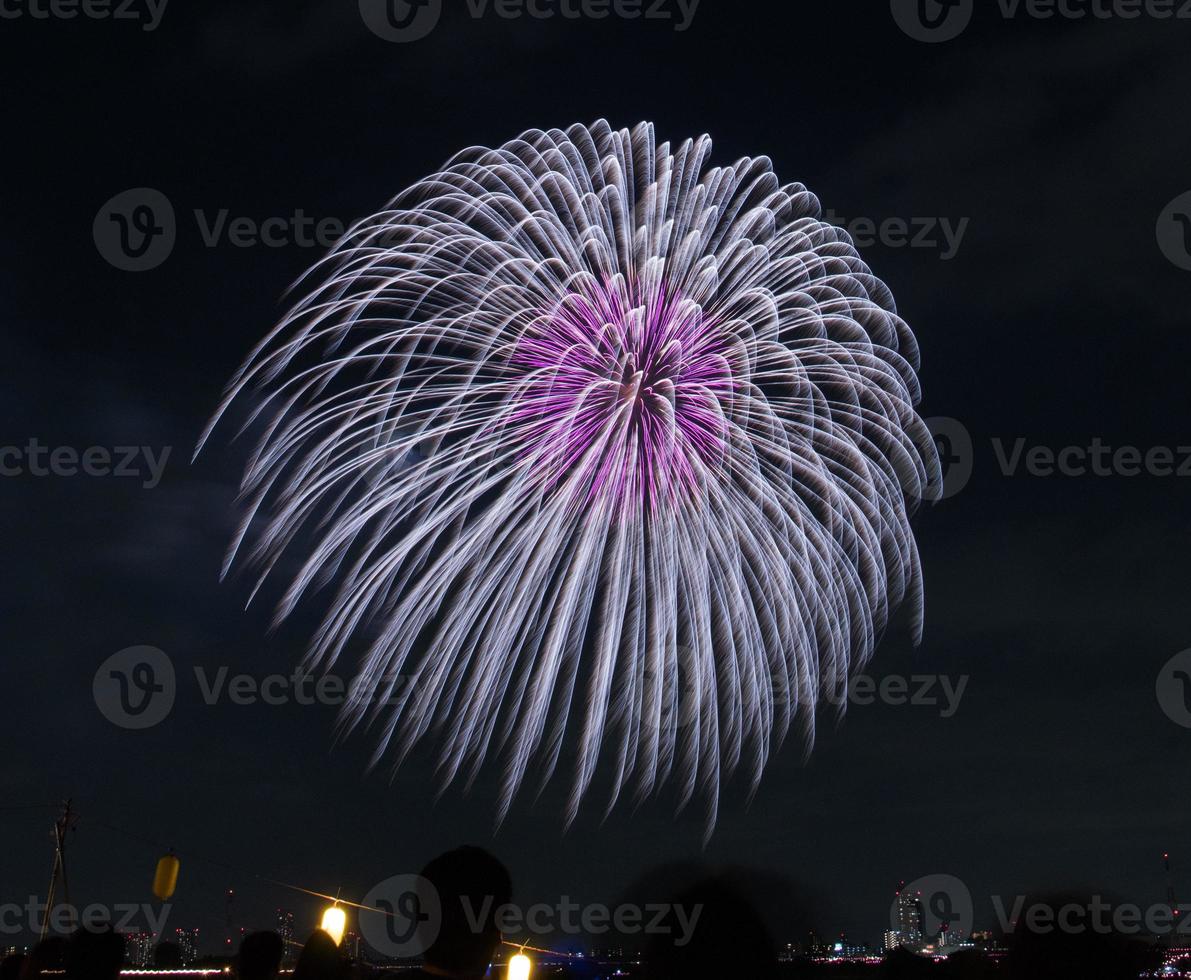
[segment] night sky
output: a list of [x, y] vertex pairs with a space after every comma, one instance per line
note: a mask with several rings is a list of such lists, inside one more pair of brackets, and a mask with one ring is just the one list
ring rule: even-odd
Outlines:
[[[184, 870], [170, 925], [221, 929], [222, 889], [235, 887], [244, 925], [267, 925], [274, 906], [292, 907], [309, 927], [318, 903], [254, 879], [253, 874], [353, 897], [463, 841], [490, 846], [512, 869], [519, 901], [612, 901], [665, 863], [757, 869], [790, 899], [767, 909], [782, 940], [807, 925], [876, 942], [898, 881], [941, 872], [961, 877], [977, 900], [977, 925], [994, 925], [989, 896], [1077, 886], [1147, 904], [1165, 897], [1161, 852], [1171, 850], [1181, 891], [1191, 897], [1191, 782], [1184, 771], [1191, 734], [1160, 709], [1154, 688], [1164, 664], [1191, 645], [1188, 476], [1003, 474], [999, 457], [1015, 447], [1187, 447], [1190, 273], [1164, 254], [1156, 229], [1168, 203], [1190, 190], [1191, 20], [1011, 17], [984, 0], [960, 38], [927, 45], [900, 31], [885, 0], [766, 4], [703, 0], [685, 32], [662, 20], [473, 17], [455, 0], [429, 37], [399, 45], [372, 34], [354, 2], [171, 1], [153, 31], [127, 19], [0, 18], [4, 135], [0, 295], [4, 316], [3, 446], [170, 448], [162, 478], [3, 476], [3, 769], [0, 778], [0, 902], [45, 892], [53, 811], [5, 809], [73, 797], [82, 816], [70, 847], [76, 901], [145, 901], [161, 844], [177, 847]], [[879, 646], [869, 674], [968, 678], [958, 710], [945, 719], [940, 705], [855, 705], [841, 722], [823, 715], [809, 760], [794, 739], [774, 758], [752, 802], [739, 782], [726, 788], [715, 835], [705, 849], [700, 808], [676, 816], [670, 795], [603, 819], [599, 798], [564, 832], [565, 777], [537, 800], [527, 791], [494, 835], [495, 778], [437, 798], [430, 747], [396, 775], [369, 769], [370, 735], [336, 741], [334, 706], [205, 704], [193, 672], [292, 673], [320, 616], [317, 600], [271, 632], [271, 591], [245, 611], [251, 581], [218, 573], [237, 520], [236, 488], [250, 445], [225, 428], [193, 465], [192, 449], [234, 369], [284, 311], [286, 288], [323, 253], [319, 245], [206, 245], [199, 220], [308, 216], [349, 221], [370, 213], [463, 147], [604, 117], [618, 127], [652, 119], [662, 140], [712, 134], [718, 163], [767, 153], [782, 179], [803, 181], [839, 218], [967, 223], [956, 250], [865, 242], [861, 254], [893, 291], [922, 348], [923, 416], [957, 419], [971, 438], [971, 481], [915, 518], [927, 589], [926, 639], [917, 650], [900, 619]], [[91, 690], [97, 667], [117, 651], [144, 643], [167, 652], [180, 678], [170, 717], [144, 732], [118, 728], [98, 710]], [[116, 269], [97, 249], [92, 225], [107, 200], [133, 187], [160, 190], [177, 214], [177, 244], [160, 266], [140, 273]]]

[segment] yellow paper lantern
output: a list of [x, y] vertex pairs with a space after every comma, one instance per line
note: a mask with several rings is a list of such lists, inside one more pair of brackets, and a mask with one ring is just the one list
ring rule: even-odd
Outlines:
[[180, 861], [172, 851], [160, 858], [157, 864], [152, 889], [154, 895], [161, 901], [167, 901], [175, 893], [180, 869]]
[[512, 957], [509, 961], [507, 974], [508, 980], [529, 980], [531, 974], [532, 962], [529, 957], [522, 953], [518, 953]]
[[341, 943], [346, 927], [346, 915], [344, 910], [337, 905], [326, 908], [322, 917], [320, 928], [325, 932], [328, 933], [337, 945]]

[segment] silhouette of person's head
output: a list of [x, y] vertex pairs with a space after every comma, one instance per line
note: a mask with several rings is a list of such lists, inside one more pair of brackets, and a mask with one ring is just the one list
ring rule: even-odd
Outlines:
[[459, 980], [483, 977], [503, 937], [496, 925], [496, 912], [512, 899], [512, 885], [508, 871], [500, 861], [483, 849], [472, 846], [464, 846], [445, 853], [429, 862], [420, 875], [437, 893], [441, 910], [441, 920], [437, 935], [425, 953], [426, 962], [438, 972]]
[[158, 943], [154, 951], [154, 967], [160, 969], [175, 969], [182, 966], [182, 960], [181, 947], [176, 943], [169, 941]]
[[278, 975], [284, 954], [284, 945], [280, 935], [271, 931], [260, 931], [248, 935], [242, 942], [238, 955], [236, 972], [240, 980], [270, 980]]
[[912, 980], [939, 976], [940, 967], [932, 960], [903, 948], [897, 948], [886, 954], [879, 973], [882, 980]]
[[10, 954], [0, 961], [0, 980], [19, 980], [21, 975], [23, 966], [27, 958], [24, 954]]
[[1007, 976], [1016, 980], [1110, 980], [1117, 977], [1138, 976], [1144, 962], [1144, 945], [1117, 929], [1112, 914], [1116, 903], [1107, 901], [1102, 896], [1076, 892], [1031, 896], [1023, 906], [1030, 911], [1019, 918], [1010, 940], [1010, 953], [1006, 960]]
[[65, 968], [68, 943], [63, 937], [55, 936], [43, 940], [36, 944], [22, 966], [21, 973], [21, 980], [39, 980], [46, 971], [59, 971]]
[[324, 930], [315, 930], [305, 944], [294, 970], [293, 980], [340, 980], [344, 973], [344, 963], [334, 939]]
[[992, 960], [981, 951], [972, 949], [951, 953], [940, 967], [929, 974], [932, 980], [1000, 980], [1005, 974], [999, 964]]
[[125, 953], [125, 941], [110, 925], [99, 929], [78, 928], [72, 935], [67, 949], [66, 964], [66, 975], [69, 980], [116, 980], [123, 964]]
[[726, 880], [710, 878], [696, 884], [679, 895], [674, 905], [682, 910], [686, 928], [672, 913], [669, 933], [653, 935], [648, 950], [648, 977], [652, 980], [716, 980], [725, 977], [747, 977], [751, 980], [769, 980], [777, 974], [777, 961], [772, 939], [757, 909]]

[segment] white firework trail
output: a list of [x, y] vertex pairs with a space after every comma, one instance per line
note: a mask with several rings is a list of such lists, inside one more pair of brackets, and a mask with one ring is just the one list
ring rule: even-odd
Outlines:
[[658, 144], [651, 123], [617, 131], [603, 122], [528, 133], [498, 149], [470, 148], [353, 229], [306, 277], [318, 283], [248, 358], [199, 444], [235, 399], [253, 392], [251, 423], [265, 428], [244, 475], [246, 512], [227, 564], [244, 548], [261, 584], [290, 552], [302, 562], [278, 607], [280, 621], [309, 590], [331, 588], [326, 617], [308, 655], [311, 666], [330, 667], [356, 633], [369, 637], [361, 676], [344, 713], [345, 725], [381, 724], [377, 761], [389, 750], [397, 765], [426, 734], [437, 734], [443, 783], [474, 779], [487, 759], [503, 760], [500, 819], [533, 765], [545, 785], [564, 757], [577, 759], [566, 819], [573, 819], [601, 764], [610, 774], [609, 810], [625, 790], [641, 799], [673, 780], [683, 806], [699, 793], [714, 827], [722, 781], [739, 769], [755, 790], [770, 754], [795, 723], [809, 749], [820, 694], [840, 691], [867, 661], [894, 608], [907, 600], [918, 637], [922, 606], [920, 565], [908, 515], [939, 486], [935, 446], [918, 413], [918, 348], [887, 287], [872, 275], [843, 231], [820, 220], [819, 202], [802, 184], [781, 184], [765, 156], [709, 168], [710, 138]]

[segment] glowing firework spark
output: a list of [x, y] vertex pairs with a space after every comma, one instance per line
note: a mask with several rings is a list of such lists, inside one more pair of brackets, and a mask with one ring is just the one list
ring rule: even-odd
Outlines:
[[701, 788], [713, 826], [722, 778], [742, 768], [755, 788], [771, 750], [796, 720], [811, 744], [818, 695], [840, 687], [867, 659], [894, 606], [909, 598], [917, 633], [922, 619], [919, 563], [907, 513], [938, 485], [934, 445], [918, 415], [917, 346], [886, 288], [861, 261], [844, 232], [820, 221], [818, 201], [801, 184], [781, 185], [765, 157], [707, 170], [710, 139], [657, 145], [651, 124], [617, 132], [603, 123], [528, 134], [496, 150], [470, 148], [350, 232], [312, 274], [320, 283], [249, 357], [215, 419], [247, 388], [264, 393], [252, 416], [266, 428], [244, 476], [249, 505], [228, 564], [247, 538], [262, 582], [290, 550], [304, 558], [277, 612], [283, 619], [307, 591], [334, 582], [334, 598], [309, 656], [315, 665], [331, 664], [366, 623], [372, 639], [344, 721], [384, 720], [377, 759], [391, 746], [398, 762], [433, 728], [441, 736], [443, 779], [472, 778], [493, 752], [504, 758], [501, 818], [534, 761], [550, 779], [567, 744], [578, 760], [567, 816], [572, 819], [603, 758], [610, 768], [611, 806], [626, 787], [644, 796], [675, 776], [684, 805]]

